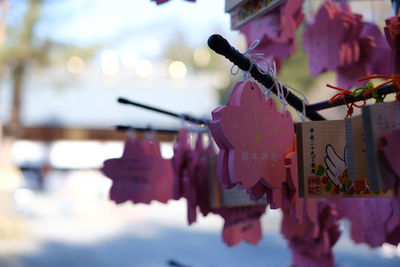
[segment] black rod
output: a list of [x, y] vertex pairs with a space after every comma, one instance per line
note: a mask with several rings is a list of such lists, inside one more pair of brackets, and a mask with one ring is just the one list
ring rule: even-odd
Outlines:
[[149, 127], [145, 128], [141, 128], [125, 125], [116, 125], [115, 128], [116, 130], [121, 131], [126, 131], [131, 130], [144, 132], [147, 131], [151, 131], [163, 133], [176, 133], [179, 131], [175, 129], [161, 129]]
[[[251, 65], [249, 59], [229, 44], [229, 42], [221, 36], [217, 34], [211, 35], [208, 40], [208, 44], [211, 49], [217, 53], [223, 56], [243, 70], [249, 70]], [[261, 73], [257, 67], [253, 66], [250, 71], [251, 76], [267, 88], [270, 88], [273, 93], [277, 94], [277, 90], [274, 85], [274, 81], [270, 75]], [[303, 108], [303, 101], [291, 92], [287, 90], [286, 86], [283, 86], [284, 95], [287, 95], [286, 99], [289, 104], [298, 111], [302, 112]], [[315, 111], [306, 109], [306, 116], [310, 119], [314, 121], [321, 120], [326, 120], [322, 116]]]
[[161, 109], [147, 105], [132, 101], [125, 98], [120, 97], [119, 99], [118, 97], [118, 102], [123, 104], [127, 104], [139, 107], [156, 112], [164, 114], [170, 116], [183, 119], [183, 120], [198, 124], [203, 124], [208, 125], [208, 121], [206, 120], [198, 119], [189, 115], [185, 114], [180, 114]]
[[[306, 112], [315, 112], [321, 110], [335, 107], [340, 106], [345, 104], [344, 100], [345, 99], [341, 98], [335, 102], [329, 104], [329, 100], [324, 101], [309, 105], [306, 106]], [[345, 96], [347, 104], [348, 103], [352, 103], [372, 98], [372, 94], [365, 96], [361, 95], [357, 96], [349, 95]], [[378, 89], [378, 93], [381, 95], [386, 95], [394, 92], [392, 84], [388, 84]]]

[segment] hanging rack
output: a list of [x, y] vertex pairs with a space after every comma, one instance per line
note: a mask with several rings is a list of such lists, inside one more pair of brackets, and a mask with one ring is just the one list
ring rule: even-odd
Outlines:
[[185, 120], [186, 121], [201, 125], [208, 125], [208, 120], [203, 119], [199, 119], [187, 114], [180, 114], [165, 110], [140, 103], [133, 101], [121, 97], [117, 99], [119, 103], [131, 105], [143, 108], [149, 110], [164, 114], [170, 116]]
[[[209, 47], [218, 54], [222, 55], [241, 69], [246, 71], [249, 70], [253, 78], [262, 84], [267, 88], [271, 88], [271, 91], [275, 94], [277, 94], [277, 88], [275, 88], [273, 79], [270, 75], [261, 73], [255, 65], [250, 69], [250, 60], [236, 49], [230, 45], [228, 41], [218, 34], [214, 34], [209, 37], [208, 42]], [[325, 101], [309, 105], [306, 105], [306, 115], [309, 119], [315, 121], [326, 119], [317, 112], [317, 111], [343, 105], [346, 103], [342, 97], [341, 99], [333, 103], [329, 103], [329, 101]], [[286, 95], [286, 100], [292, 107], [301, 112], [303, 111], [303, 101], [291, 92], [283, 85], [283, 94]], [[372, 94], [366, 96], [361, 95], [357, 97], [350, 95], [345, 96], [347, 104], [372, 98]], [[378, 93], [382, 95], [393, 93], [393, 86], [390, 84], [379, 89]]]

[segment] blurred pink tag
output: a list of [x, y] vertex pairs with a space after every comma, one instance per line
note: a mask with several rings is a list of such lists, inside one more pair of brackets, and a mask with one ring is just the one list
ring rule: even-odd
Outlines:
[[386, 231], [386, 237], [385, 242], [389, 243], [396, 246], [400, 243], [400, 168], [398, 163], [400, 155], [398, 150], [399, 144], [400, 130], [391, 130], [382, 135], [378, 147], [378, 154], [380, 157], [381, 169], [386, 168], [386, 175], [392, 175], [391, 177], [394, 181], [395, 187], [397, 187], [394, 195], [391, 202], [392, 204], [392, 213], [390, 217], [387, 221], [385, 225]]
[[391, 58], [391, 53], [390, 55], [391, 50], [389, 45], [387, 41], [378, 26], [374, 24], [370, 23], [364, 23], [362, 31], [360, 36], [366, 37], [370, 37], [374, 41], [375, 45], [372, 56], [372, 58], [369, 64], [371, 69], [371, 73], [376, 74], [387, 74], [391, 73], [391, 65], [387, 63], [390, 62]]
[[[204, 198], [208, 198], [208, 191], [201, 192], [199, 187], [201, 182], [204, 182], [203, 177], [208, 175], [208, 171], [206, 166], [203, 165], [207, 163], [201, 160], [206, 152], [203, 146], [202, 138], [202, 134], [199, 134], [197, 138], [195, 149], [189, 153], [190, 160], [187, 164], [187, 173], [188, 175], [184, 177], [184, 191], [183, 195], [187, 200], [188, 215], [188, 219], [189, 225], [196, 221], [197, 215], [197, 207], [202, 203], [203, 210], [207, 215], [207, 210], [208, 208], [204, 206]], [[206, 185], [202, 184], [202, 188], [204, 189]]]
[[311, 74], [315, 76], [328, 70], [337, 71], [337, 84], [339, 88], [349, 89], [353, 87], [358, 87], [363, 86], [369, 81], [358, 82], [357, 79], [373, 74], [386, 74], [391, 73], [391, 67], [388, 63], [390, 60], [390, 50], [379, 29], [376, 25], [364, 22], [361, 15], [352, 13], [348, 3], [342, 3], [338, 4], [331, 1], [325, 1], [318, 12], [314, 23], [308, 25], [304, 34], [304, 48], [308, 55], [309, 65]]
[[254, 245], [258, 244], [262, 237], [261, 223], [259, 219], [251, 219], [253, 220], [248, 220], [232, 225], [224, 225], [223, 232], [223, 241], [230, 247], [234, 246], [238, 244], [242, 241], [245, 241], [249, 243]]
[[326, 1], [319, 10], [315, 18], [315, 22], [306, 26], [303, 42], [304, 48], [308, 56], [310, 72], [315, 76], [327, 70], [336, 70], [339, 66], [343, 65], [340, 55], [342, 48], [342, 44], [348, 34], [349, 28], [349, 24], [342, 19], [335, 16], [335, 7], [331, 1]]
[[389, 219], [386, 223], [385, 228], [386, 226], [386, 237], [385, 242], [389, 243], [396, 246], [400, 243], [400, 190], [400, 183], [398, 183], [397, 188], [397, 192], [392, 199], [392, 213]]
[[207, 149], [204, 153], [201, 153], [197, 164], [193, 171], [196, 178], [196, 183], [197, 187], [196, 187], [198, 199], [198, 205], [203, 216], [205, 216], [211, 211], [210, 204], [210, 195], [211, 193], [209, 181], [210, 181], [209, 176], [214, 174], [210, 174], [210, 172], [215, 172], [215, 170], [210, 166], [212, 157], [215, 157], [216, 153], [214, 148], [214, 144], [211, 140]]
[[288, 0], [287, 2], [274, 10], [263, 16], [244, 25], [240, 30], [246, 37], [249, 47], [253, 41], [258, 40], [260, 41], [259, 46], [254, 49], [253, 52], [258, 53], [263, 53], [266, 57], [271, 57], [271, 62], [275, 59], [282, 59], [289, 58], [291, 54], [295, 51], [296, 43], [295, 33], [297, 28], [300, 24], [304, 17], [302, 10], [302, 6], [303, 0]]
[[172, 160], [173, 172], [174, 173], [173, 190], [174, 199], [176, 200], [180, 199], [183, 195], [184, 187], [183, 182], [183, 177], [187, 171], [187, 167], [186, 167], [188, 163], [190, 150], [190, 146], [188, 142], [188, 134], [187, 129], [181, 128], [178, 133], [176, 142], [173, 147], [174, 153]]
[[224, 225], [223, 234], [223, 239], [225, 243], [229, 246], [234, 246], [241, 242], [241, 241], [245, 241], [251, 244], [257, 244], [261, 240], [262, 236], [261, 226], [260, 222], [260, 218], [264, 213], [267, 205], [258, 205], [256, 206], [233, 207], [225, 208], [218, 208], [215, 212], [223, 217], [225, 221]]
[[110, 159], [105, 161], [102, 172], [114, 182], [110, 190], [110, 199], [117, 203], [121, 203], [130, 200], [135, 203], [149, 203], [153, 200], [157, 200], [161, 202], [165, 203], [172, 198], [172, 187], [173, 177], [171, 161], [163, 159], [159, 153], [159, 144], [148, 140], [140, 141], [136, 139], [126, 141], [124, 151], [122, 157], [117, 159]]
[[321, 202], [317, 206], [317, 219], [314, 223], [308, 220], [304, 220], [303, 223], [297, 224], [292, 220], [289, 209], [283, 208], [283, 215], [281, 231], [283, 235], [289, 242], [289, 246], [292, 251], [293, 266], [334, 266], [334, 259], [332, 251], [332, 248], [339, 238], [340, 236], [338, 217], [333, 205]]
[[301, 224], [305, 220], [315, 223], [317, 222], [318, 208], [318, 199], [312, 198], [300, 198], [299, 195], [298, 174], [297, 161], [297, 154], [296, 141], [294, 138], [293, 143], [293, 147], [292, 151], [286, 154], [285, 159], [286, 177], [287, 191], [284, 191], [285, 204], [289, 208], [291, 217], [295, 223]]
[[348, 219], [351, 223], [351, 238], [357, 243], [366, 243], [373, 247], [381, 246], [385, 241], [386, 237], [386, 230], [385, 226], [393, 211], [392, 204], [392, 199], [388, 198], [369, 198], [351, 199], [336, 199], [332, 200], [337, 206], [340, 215]]

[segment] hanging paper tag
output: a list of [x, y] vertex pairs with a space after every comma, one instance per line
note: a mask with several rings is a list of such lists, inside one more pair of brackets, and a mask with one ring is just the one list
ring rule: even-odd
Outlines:
[[256, 85], [249, 82], [243, 82], [238, 84], [233, 92], [228, 106], [216, 109], [213, 113], [213, 119], [210, 123], [210, 128], [215, 139], [218, 140], [217, 144], [228, 151], [228, 172], [230, 181], [246, 189], [256, 186], [259, 181], [262, 181], [266, 187], [279, 189], [286, 178], [284, 160], [284, 156], [291, 150], [294, 133], [291, 117], [289, 111], [278, 112], [272, 99], [266, 99], [261, 91]]
[[188, 133], [186, 129], [182, 128], [178, 133], [176, 142], [173, 147], [174, 153], [172, 160], [172, 163], [174, 175], [173, 189], [174, 199], [176, 200], [180, 199], [183, 195], [184, 189], [183, 182], [183, 177], [187, 171], [188, 167], [189, 161], [190, 146], [188, 142]]
[[232, 225], [228, 225], [225, 223], [223, 230], [223, 241], [230, 247], [234, 246], [238, 244], [243, 240], [249, 243], [254, 245], [258, 244], [262, 237], [262, 233], [261, 224], [259, 219], [251, 219], [253, 220], [248, 220]]
[[318, 203], [318, 199], [309, 198], [307, 199], [299, 197], [298, 173], [297, 150], [296, 142], [294, 142], [293, 151], [289, 152], [285, 157], [286, 177], [286, 182], [283, 190], [284, 206], [289, 208], [291, 216], [294, 222], [301, 224], [306, 220], [310, 222], [317, 223]]
[[[366, 157], [363, 147], [361, 125], [356, 123], [360, 118], [355, 117], [347, 120], [347, 136], [346, 133], [346, 124], [344, 120], [330, 121], [307, 122], [296, 124], [297, 139], [299, 150], [298, 158], [299, 170], [299, 181], [300, 197], [316, 197], [320, 198], [339, 197], [392, 197], [392, 191], [383, 190], [379, 191], [372, 191], [366, 176], [354, 176], [357, 175], [364, 175], [367, 168], [369, 176], [369, 164], [361, 159]], [[358, 131], [349, 127], [356, 127], [358, 124]], [[353, 137], [358, 132], [359, 136]], [[350, 142], [347, 145], [346, 140]], [[361, 169], [365, 171], [356, 171]]]
[[343, 65], [343, 61], [340, 56], [342, 49], [342, 44], [348, 34], [349, 28], [349, 24], [344, 22], [343, 17], [335, 17], [335, 11], [332, 7], [332, 4], [337, 5], [328, 0], [320, 8], [315, 18], [315, 22], [313, 24], [307, 25], [304, 35], [303, 44], [308, 57], [310, 70], [311, 74], [315, 76], [327, 70], [334, 70]]
[[[266, 207], [266, 203], [265, 199], [256, 202], [249, 200], [249, 196], [246, 194], [245, 190], [233, 189], [228, 190], [222, 189], [215, 176], [216, 172], [217, 158], [216, 154], [208, 153], [207, 160], [209, 168], [209, 179], [208, 179], [210, 198], [208, 203], [210, 204], [210, 209], [213, 213], [221, 215], [225, 221], [223, 232], [223, 241], [229, 246], [234, 246], [243, 241], [245, 241], [251, 244], [257, 244], [262, 237], [260, 218], [265, 211]], [[205, 195], [203, 192], [201, 196]]]
[[233, 246], [237, 245], [240, 241], [245, 241], [251, 244], [257, 244], [261, 240], [262, 236], [260, 218], [264, 213], [267, 205], [258, 205], [256, 206], [233, 207], [225, 208], [220, 208], [214, 211], [223, 217], [225, 221], [224, 225], [223, 234], [223, 239], [225, 243], [229, 246]]
[[289, 57], [296, 49], [296, 42], [295, 33], [297, 28], [300, 24], [304, 17], [301, 7], [302, 7], [303, 0], [287, 0], [286, 3], [279, 8], [247, 24], [240, 28], [240, 30], [246, 37], [249, 46], [255, 40], [260, 40], [260, 44], [253, 51], [257, 53], [262, 53], [266, 55], [272, 55], [276, 59], [284, 59]]
[[381, 246], [386, 241], [386, 224], [393, 210], [392, 205], [392, 199], [368, 199], [341, 199], [331, 200], [335, 203], [340, 216], [348, 219], [351, 223], [351, 231], [350, 231], [352, 239], [357, 243], [366, 243], [373, 247]]
[[172, 198], [172, 187], [173, 177], [171, 161], [163, 159], [160, 154], [156, 152], [159, 148], [159, 144], [148, 140], [141, 141], [137, 139], [126, 141], [123, 154], [121, 158], [106, 160], [101, 171], [114, 182], [110, 190], [110, 199], [114, 201], [118, 204], [130, 200], [135, 203], [149, 203], [153, 200], [157, 200], [161, 202], [165, 203]]
[[240, 189], [236, 187], [229, 189], [222, 188], [220, 183], [216, 180], [216, 173], [215, 171], [218, 159], [217, 160], [217, 155], [208, 155], [208, 162], [210, 169], [209, 176], [210, 194], [210, 198], [211, 208], [216, 209], [223, 207], [231, 207], [250, 206], [263, 204], [267, 204], [267, 200], [265, 194], [265, 190], [261, 193], [265, 196], [263, 196], [259, 199], [255, 201], [251, 200], [249, 196], [246, 192], [246, 190]]
[[289, 242], [289, 246], [292, 250], [293, 266], [334, 266], [334, 259], [332, 251], [332, 248], [339, 238], [340, 236], [339, 225], [337, 213], [331, 204], [320, 202], [318, 206], [318, 218], [316, 222], [305, 221], [300, 224], [296, 224], [292, 219], [288, 210], [283, 208], [283, 215], [281, 231], [283, 235]]
[[371, 188], [374, 190], [393, 188], [394, 182], [391, 176], [382, 175], [380, 168], [380, 163], [377, 151], [380, 137], [386, 132], [392, 130], [400, 129], [400, 102], [396, 101], [395, 102], [383, 103], [378, 103], [373, 105], [365, 106], [362, 110], [362, 114], [366, 147], [366, 152], [368, 163], [368, 173], [371, 184]]
[[361, 15], [352, 13], [348, 3], [337, 3], [330, 1], [325, 1], [317, 13], [315, 21], [311, 24], [307, 25], [304, 35], [303, 41], [305, 50], [308, 55], [310, 70], [311, 74], [315, 76], [328, 70], [337, 71], [337, 85], [342, 88], [347, 89], [363, 86], [369, 81], [358, 81], [358, 78], [368, 76], [372, 74], [386, 74], [390, 73], [391, 64], [387, 64], [391, 57], [390, 50], [379, 29], [376, 25], [364, 22]]

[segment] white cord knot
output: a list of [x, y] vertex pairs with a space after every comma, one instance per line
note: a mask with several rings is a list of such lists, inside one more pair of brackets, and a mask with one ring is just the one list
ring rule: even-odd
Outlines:
[[286, 99], [287, 95], [288, 95], [289, 91], [285, 89], [279, 80], [277, 76], [276, 64], [274, 60], [273, 65], [272, 69], [271, 67], [269, 73], [272, 79], [273, 83], [273, 85], [268, 90], [267, 96], [268, 95], [269, 95], [272, 88], [273, 87], [277, 88], [276, 89], [276, 94], [278, 98], [278, 99], [282, 104], [282, 110], [286, 110], [288, 103]]
[[[242, 77], [242, 81], [245, 80], [250, 80], [251, 75], [250, 74], [251, 71], [254, 65], [257, 67], [258, 71], [262, 73], [262, 74], [266, 74], [270, 72], [271, 67], [266, 58], [265, 58], [263, 53], [257, 53], [251, 54], [250, 52], [256, 48], [259, 45], [260, 41], [256, 40], [251, 43], [251, 44], [246, 50], [243, 54], [249, 60], [250, 64], [249, 70], [242, 70], [243, 74]], [[235, 65], [234, 64], [231, 68], [231, 73], [232, 75], [236, 75], [239, 73], [240, 69]], [[259, 65], [257, 61], [261, 61]], [[266, 69], [262, 68], [262, 66], [266, 68]], [[236, 71], [235, 67], [237, 67]]]

